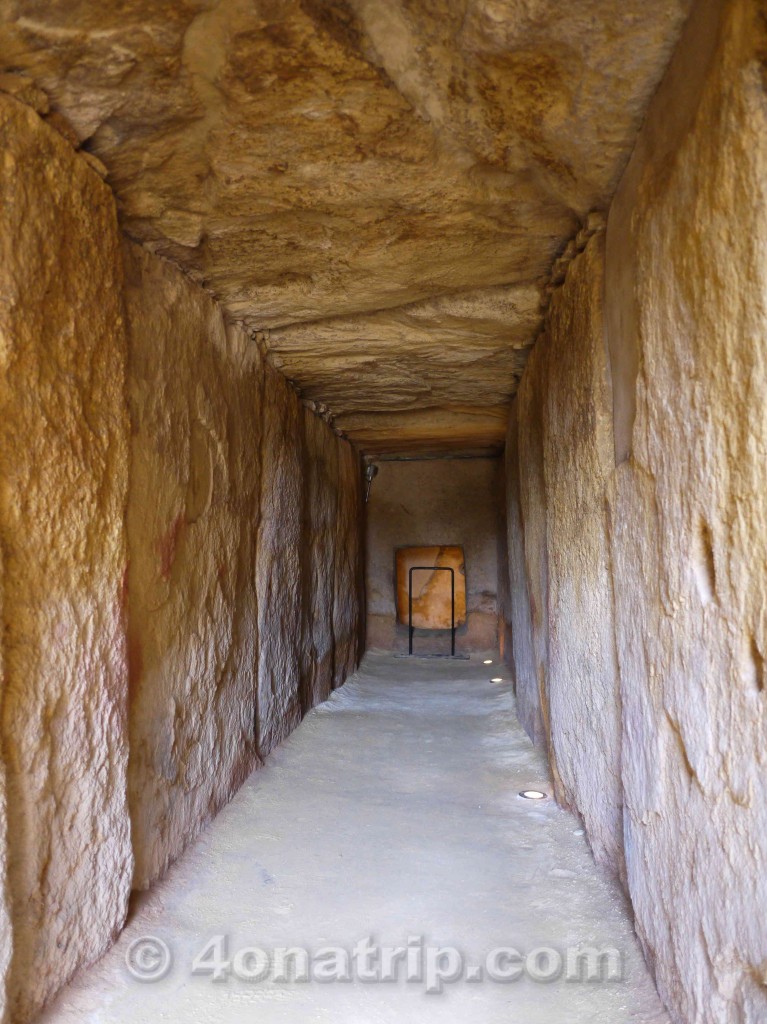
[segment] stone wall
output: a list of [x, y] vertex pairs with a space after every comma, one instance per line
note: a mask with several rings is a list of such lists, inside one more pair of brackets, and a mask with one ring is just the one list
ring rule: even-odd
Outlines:
[[130, 678], [130, 744], [129, 789], [135, 865], [134, 886], [143, 888], [159, 877], [204, 823], [230, 797], [255, 764], [256, 671], [258, 655], [254, 567], [259, 504], [262, 366], [257, 351], [241, 330], [227, 327], [217, 305], [176, 268], [134, 246], [125, 244], [126, 308], [129, 330], [130, 488], [127, 514]]
[[28, 1020], [81, 963], [93, 961], [108, 947], [126, 916], [132, 867], [127, 797], [127, 664], [125, 634], [125, 537], [123, 521], [128, 481], [128, 423], [124, 395], [126, 349], [119, 236], [111, 193], [57, 132], [45, 126], [32, 109], [0, 95], [0, 193], [0, 542], [3, 554], [3, 636], [2, 751], [8, 786], [9, 895], [11, 908], [13, 957], [7, 982], [12, 1021]]
[[614, 637], [605, 490], [613, 468], [613, 440], [608, 368], [602, 321], [603, 237], [599, 233], [571, 263], [564, 286], [554, 295], [545, 330], [526, 369], [509, 425], [507, 449], [509, 575], [512, 581], [513, 659], [520, 717], [534, 741], [548, 745], [558, 800], [582, 813], [597, 859], [621, 875], [623, 871], [620, 764], [620, 707]]
[[652, 110], [610, 219], [607, 262], [633, 267], [633, 313], [617, 330], [615, 308], [626, 300], [615, 286], [606, 292], [612, 351], [638, 350], [630, 455], [619, 465], [610, 496], [619, 658], [623, 701], [623, 773], [628, 880], [639, 933], [656, 970], [660, 990], [680, 1021], [763, 1020], [767, 1018], [767, 815], [767, 713], [764, 670], [767, 636], [764, 602], [764, 568], [767, 563], [767, 364], [767, 107], [764, 76], [767, 35], [763, 5], [753, 0], [701, 4]]
[[615, 650], [605, 489], [613, 468], [613, 441], [608, 370], [601, 309], [603, 290], [603, 235], [597, 234], [571, 265], [565, 285], [553, 298], [547, 328], [548, 373], [545, 394], [543, 465], [545, 478], [548, 551], [548, 594], [549, 644], [548, 687], [552, 745], [565, 803], [581, 810], [597, 860], [623, 874], [622, 809], [620, 774], [620, 701]]
[[[501, 467], [499, 459], [437, 459], [380, 462], [378, 475], [373, 480], [368, 507], [366, 566], [367, 606], [367, 646], [403, 652], [408, 650], [408, 626], [397, 622], [395, 604], [395, 550], [399, 547], [429, 545], [463, 545], [466, 571], [467, 623], [456, 630], [456, 651], [486, 651], [498, 647], [497, 581], [498, 507], [500, 499]], [[450, 653], [449, 632], [416, 631], [414, 651]]]
[[[638, 933], [675, 1022], [759, 1022], [767, 1017], [767, 944], [763, 923], [767, 902], [767, 717], [764, 660], [767, 649], [762, 575], [767, 559], [767, 439], [765, 339], [767, 332], [767, 111], [764, 76], [767, 27], [757, 0], [705, 1], [697, 6], [655, 100], [609, 213], [605, 243], [595, 237], [571, 265], [565, 283], [553, 299], [544, 334], [525, 372], [507, 454], [510, 574], [520, 577], [521, 545], [525, 552], [525, 579], [510, 587], [514, 621], [521, 623], [512, 645], [521, 713], [529, 718], [535, 711], [530, 651], [542, 665], [557, 796], [581, 812], [596, 855], [623, 877], [633, 905]], [[546, 648], [535, 630], [545, 614]]]
[[0, 611], [2, 618], [0, 721], [0, 1020], [28, 1021], [78, 968], [96, 960], [123, 926], [131, 887], [145, 887], [158, 878], [257, 764], [357, 664], [361, 623], [361, 475], [357, 453], [306, 407], [281, 375], [267, 366], [250, 336], [226, 323], [216, 303], [179, 270], [120, 238], [112, 194], [88, 159], [26, 105], [0, 94], [0, 137], [3, 143], [0, 220]]
[[[128, 505], [130, 681], [130, 803], [136, 861], [134, 887], [146, 887], [159, 876], [238, 787], [252, 768], [299, 723], [304, 713], [332, 691], [336, 643], [334, 588], [339, 545], [350, 546], [349, 525], [357, 526], [359, 465], [349, 446], [304, 407], [284, 378], [265, 363], [244, 331], [226, 324], [220, 308], [176, 267], [126, 243], [126, 305], [129, 328], [129, 392], [131, 423], [131, 473]], [[338, 630], [338, 645], [345, 657], [339, 684], [360, 656], [357, 645], [346, 653], [346, 631]], [[359, 587], [350, 586], [346, 598], [355, 624], [360, 616]], [[353, 480], [340, 479], [339, 466], [350, 455], [355, 468]]]

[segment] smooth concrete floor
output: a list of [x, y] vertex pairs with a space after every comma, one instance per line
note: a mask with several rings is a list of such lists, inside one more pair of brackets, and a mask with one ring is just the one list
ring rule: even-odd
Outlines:
[[[528, 786], [550, 790], [546, 764], [517, 723], [511, 686], [488, 681], [500, 668], [472, 661], [401, 659], [374, 653], [367, 656], [360, 671], [304, 722], [252, 777], [160, 883], [140, 898], [123, 935], [102, 961], [76, 979], [42, 1017], [46, 1023], [157, 1024], [325, 1024], [452, 1024], [607, 1024], [668, 1022], [637, 946], [626, 904], [617, 885], [595, 867], [578, 821], [549, 800], [534, 805], [517, 795]], [[399, 981], [245, 980], [230, 966], [218, 981], [191, 971], [194, 959], [214, 935], [226, 936], [227, 960], [242, 976], [270, 965], [240, 952], [244, 948], [303, 947], [322, 964], [321, 946], [349, 949], [368, 935], [381, 947], [453, 947], [470, 963], [462, 977], [428, 995], [424, 981], [406, 980], [406, 962], [399, 959]], [[580, 944], [618, 949], [624, 958], [623, 980], [575, 981], [562, 977], [545, 982], [526, 976], [507, 982], [465, 977], [493, 950], [510, 946], [524, 956], [540, 946], [563, 952]], [[136, 981], [126, 968], [126, 950], [145, 935], [163, 940], [174, 959], [167, 976], [153, 983]], [[151, 972], [158, 959], [133, 945], [132, 962]], [[557, 964], [544, 956], [536, 962], [544, 975]], [[450, 953], [438, 963], [443, 970], [455, 966]], [[518, 963], [500, 959], [499, 969]]]

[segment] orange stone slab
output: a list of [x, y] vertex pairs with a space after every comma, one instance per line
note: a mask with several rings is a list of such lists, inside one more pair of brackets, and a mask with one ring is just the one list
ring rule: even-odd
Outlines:
[[396, 552], [396, 580], [398, 621], [408, 625], [408, 580], [410, 568], [415, 566], [440, 567], [439, 569], [419, 569], [413, 572], [413, 626], [422, 629], [451, 629], [451, 585], [450, 574], [442, 569], [451, 567], [454, 571], [455, 599], [455, 627], [466, 623], [466, 585], [463, 547], [456, 546], [430, 546], [399, 548]]

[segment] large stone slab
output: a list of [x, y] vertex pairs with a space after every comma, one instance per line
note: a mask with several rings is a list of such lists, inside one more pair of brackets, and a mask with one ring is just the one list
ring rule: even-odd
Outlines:
[[582, 253], [571, 262], [564, 285], [554, 294], [544, 342], [548, 348], [543, 452], [546, 499], [548, 606], [548, 685], [552, 743], [566, 802], [582, 815], [596, 859], [623, 876], [623, 848], [621, 764], [621, 712], [613, 617], [613, 600], [605, 494], [614, 466], [611, 395], [602, 314], [604, 287], [604, 236], [595, 235]]
[[[535, 721], [535, 715], [540, 714], [543, 740], [548, 751], [557, 798], [567, 806], [567, 795], [560, 781], [552, 735], [550, 704], [549, 648], [550, 644], [549, 609], [549, 562], [546, 489], [544, 461], [549, 363], [548, 338], [540, 338], [530, 358], [516, 399], [518, 431], [519, 483], [519, 503], [524, 559], [525, 580], [530, 610], [530, 647], [526, 671], [534, 673], [521, 691], [520, 700], [531, 700], [530, 707], [521, 711], [524, 718]], [[522, 597], [524, 592], [521, 588], [516, 591]]]
[[440, 630], [455, 628], [466, 623], [466, 568], [463, 548], [459, 545], [444, 545], [400, 548], [395, 553], [398, 623], [419, 629]]
[[121, 253], [112, 193], [57, 132], [44, 125], [32, 109], [0, 95], [0, 296], [0, 540], [3, 552], [3, 645], [2, 742], [8, 789], [9, 888], [13, 923], [13, 958], [8, 988], [12, 1021], [26, 1022], [80, 966], [94, 961], [107, 949], [126, 916], [132, 866], [126, 791], [127, 750], [124, 517], [127, 486], [127, 420], [124, 397], [126, 345], [122, 306]]
[[262, 421], [262, 465], [260, 489], [260, 514], [256, 560], [259, 640], [257, 718], [258, 752], [263, 757], [300, 722], [303, 713], [302, 676], [307, 647], [303, 604], [307, 575], [311, 568], [303, 526], [305, 491], [305, 463], [303, 413], [295, 394], [283, 377], [267, 365], [263, 384]]
[[227, 328], [221, 312], [209, 296], [175, 267], [128, 243], [124, 246], [130, 359], [128, 388], [131, 423], [131, 461], [127, 529], [130, 563], [128, 578], [131, 688], [129, 790], [136, 866], [133, 886], [141, 889], [157, 879], [242, 782], [255, 763], [257, 628], [254, 561], [259, 495], [261, 362], [256, 348], [241, 329]]
[[[428, 0], [280, 0], [153, 3], [149, 0], [52, 3], [12, 0], [0, 25], [0, 62], [28, 73], [47, 90], [56, 113], [69, 117], [80, 140], [106, 164], [128, 234], [182, 265], [221, 300], [232, 317], [256, 329], [275, 330], [274, 349], [287, 376], [339, 413], [350, 437], [377, 450], [444, 450], [445, 431], [454, 447], [498, 453], [503, 445], [506, 403], [516, 387], [524, 350], [539, 332], [538, 287], [558, 253], [593, 208], [606, 208], [692, 0], [535, 0]], [[382, 418], [397, 427], [381, 437]], [[283, 334], [289, 324], [305, 324], [305, 329]]]
[[340, 441], [318, 416], [303, 410], [304, 445], [306, 453], [305, 523], [305, 542], [308, 546], [308, 564], [305, 581], [308, 598], [306, 606], [307, 654], [304, 669], [306, 682], [303, 697], [304, 711], [329, 697], [333, 689], [335, 665], [334, 594], [339, 528], [339, 520], [343, 520], [345, 502], [353, 505], [354, 495], [343, 495], [338, 490]]
[[511, 633], [511, 650], [503, 652], [513, 668], [517, 712], [521, 722], [530, 737], [536, 745], [543, 745], [546, 741], [541, 710], [541, 696], [534, 649], [530, 596], [525, 555], [525, 540], [521, 500], [521, 476], [519, 438], [519, 399], [515, 397], [510, 409], [505, 451], [504, 496], [506, 523], [509, 590], [509, 624]]
[[365, 524], [362, 471], [359, 455], [347, 441], [340, 441], [338, 448], [337, 508], [335, 544], [333, 604], [333, 630], [335, 646], [334, 673], [333, 686], [341, 686], [348, 674], [356, 669], [363, 650], [365, 605], [364, 582], [364, 555], [363, 539]]
[[[8, 825], [5, 763], [0, 759], [0, 1021], [6, 1022], [8, 973], [12, 957], [13, 941], [10, 892], [8, 886]], [[0, 547], [0, 621], [4, 621], [3, 614], [3, 600], [4, 582], [2, 549]], [[5, 680], [3, 646], [0, 640], [0, 680]], [[2, 705], [3, 692], [0, 688], [0, 708]]]
[[607, 258], [621, 273], [608, 280], [612, 351], [625, 385], [615, 411], [622, 424], [619, 470], [611, 499], [618, 646], [623, 706], [623, 773], [628, 880], [639, 934], [675, 1020], [712, 1023], [767, 1020], [765, 913], [767, 909], [767, 717], [764, 662], [767, 651], [763, 569], [767, 562], [767, 436], [765, 342], [767, 335], [767, 119], [763, 78], [767, 36], [763, 5], [752, 0], [700, 3], [653, 107], [610, 216]]

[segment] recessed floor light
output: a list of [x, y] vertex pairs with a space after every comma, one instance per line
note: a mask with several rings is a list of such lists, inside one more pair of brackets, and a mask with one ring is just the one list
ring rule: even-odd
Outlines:
[[485, 659], [484, 662], [485, 665], [489, 665], [493, 663], [492, 659]]
[[504, 680], [500, 677], [494, 677], [489, 680], [493, 683], [500, 683]]
[[532, 800], [542, 800], [547, 798], [547, 794], [541, 791], [535, 790], [520, 791], [519, 796], [525, 799]]

